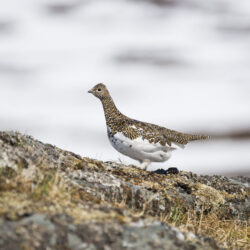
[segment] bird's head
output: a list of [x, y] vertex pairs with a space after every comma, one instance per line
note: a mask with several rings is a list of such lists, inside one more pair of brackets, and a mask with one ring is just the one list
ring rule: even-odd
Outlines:
[[87, 92], [90, 93], [97, 97], [97, 98], [102, 99], [109, 96], [109, 93], [105, 85], [101, 83], [100, 83], [96, 85], [93, 88]]

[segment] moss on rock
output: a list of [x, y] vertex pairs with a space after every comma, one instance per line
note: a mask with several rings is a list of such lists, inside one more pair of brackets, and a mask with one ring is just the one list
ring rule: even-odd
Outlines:
[[249, 248], [247, 234], [249, 214], [249, 178], [230, 179], [222, 176], [201, 176], [188, 172], [181, 171], [177, 174], [163, 175], [146, 171], [114, 162], [104, 162], [80, 156], [34, 139], [16, 132], [0, 132], [0, 249], [4, 243], [5, 249], [42, 249], [46, 246], [61, 249], [103, 249], [104, 245], [115, 249], [178, 249], [182, 248], [189, 249]]

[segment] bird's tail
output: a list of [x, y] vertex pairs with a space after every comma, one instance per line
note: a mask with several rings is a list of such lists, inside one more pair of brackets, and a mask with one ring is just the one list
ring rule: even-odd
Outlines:
[[212, 138], [210, 136], [202, 135], [189, 135], [188, 137], [188, 141], [200, 140], [204, 140]]

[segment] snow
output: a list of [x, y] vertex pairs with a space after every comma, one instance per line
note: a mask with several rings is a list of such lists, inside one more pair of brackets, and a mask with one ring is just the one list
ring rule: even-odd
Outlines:
[[[102, 82], [107, 85], [119, 109], [129, 117], [165, 126], [169, 128], [185, 132], [224, 132], [237, 131], [250, 128], [250, 2], [246, 0], [238, 2], [231, 0], [198, 1], [190, 0], [172, 7], [155, 5], [147, 1], [105, 0], [87, 1], [54, 1], [11, 0], [1, 1], [0, 16], [0, 130], [17, 130], [31, 135], [42, 140], [86, 156], [98, 158], [102, 160], [121, 160], [127, 163], [138, 163], [115, 151], [108, 142], [102, 106], [97, 99], [86, 92], [97, 83]], [[202, 173], [223, 173], [235, 171], [250, 172], [250, 140], [235, 141], [225, 140], [191, 143], [183, 150], [174, 153], [169, 162], [162, 164], [153, 164], [151, 168], [176, 166], [180, 169]], [[70, 6], [65, 12], [56, 12], [51, 6]]]

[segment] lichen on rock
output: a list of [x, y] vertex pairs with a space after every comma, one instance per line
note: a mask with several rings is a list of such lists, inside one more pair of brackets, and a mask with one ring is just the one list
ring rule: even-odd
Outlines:
[[0, 132], [0, 249], [43, 249], [47, 248], [68, 249], [129, 249], [191, 249], [248, 248], [247, 228], [250, 210], [249, 205], [249, 178], [237, 178], [231, 179], [221, 176], [200, 176], [190, 172], [181, 171], [176, 174], [158, 174], [142, 170], [135, 167], [113, 162], [104, 162], [80, 156], [34, 139], [32, 137], [15, 132]]

